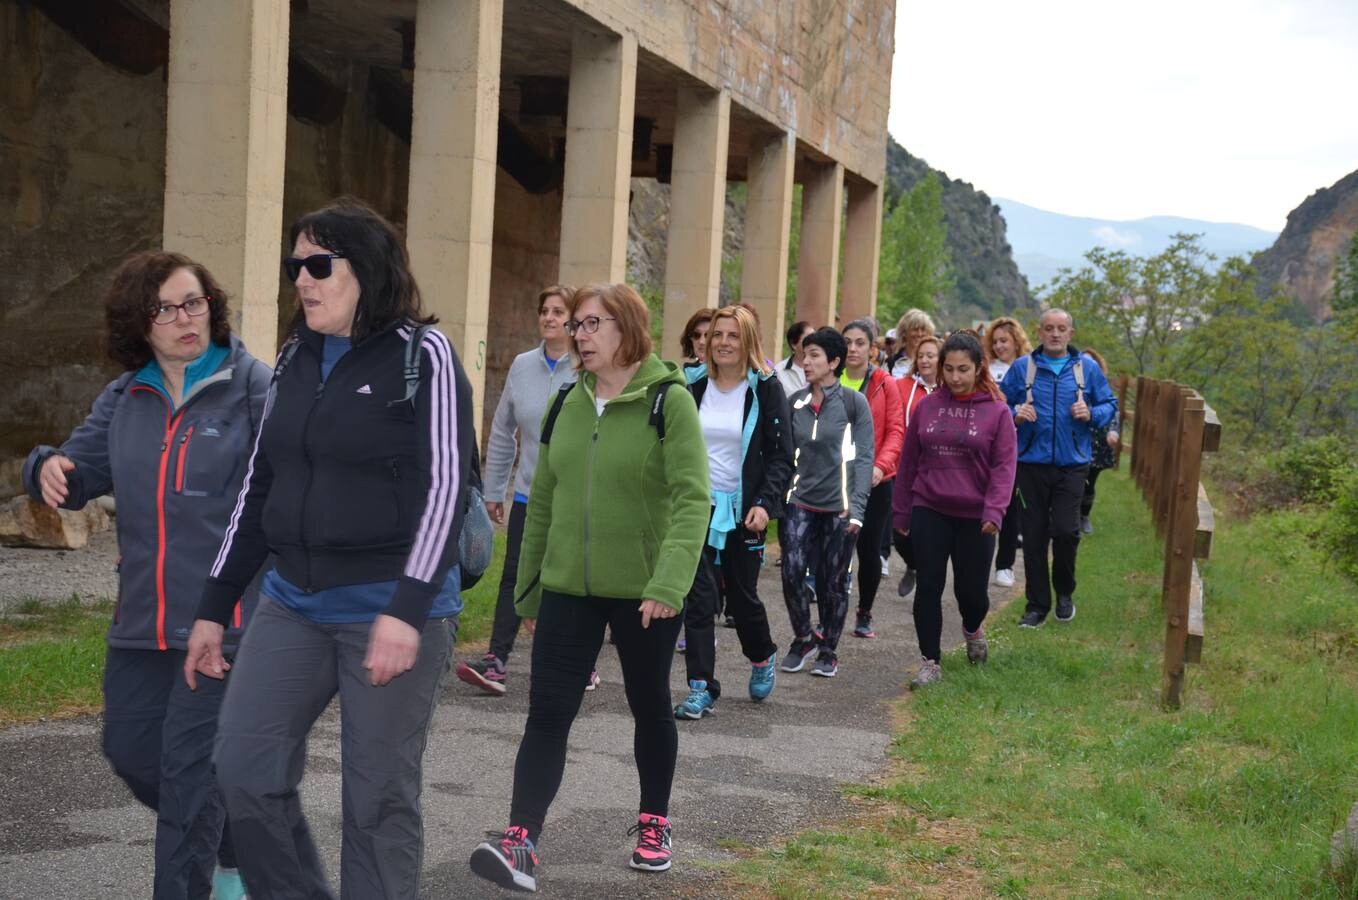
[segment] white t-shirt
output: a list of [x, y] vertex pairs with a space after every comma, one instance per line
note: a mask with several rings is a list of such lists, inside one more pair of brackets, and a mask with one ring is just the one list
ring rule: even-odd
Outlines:
[[891, 374], [892, 378], [901, 378], [910, 375], [913, 367], [913, 363], [911, 359], [904, 357], [900, 357], [892, 367]]
[[998, 384], [1004, 377], [1011, 366], [1011, 364], [998, 359], [989, 362], [988, 367], [993, 380]]
[[785, 392], [789, 397], [797, 391], [806, 386], [806, 379], [804, 369], [799, 365], [794, 364], [789, 367], [790, 356], [778, 362], [774, 369], [777, 377]]
[[609, 400], [601, 399], [596, 396], [595, 401], [597, 415], [601, 416]]
[[722, 391], [709, 379], [699, 410], [700, 422], [708, 451], [711, 487], [716, 491], [735, 491], [740, 484], [741, 456], [745, 398], [749, 385], [743, 379], [737, 387], [728, 392]]

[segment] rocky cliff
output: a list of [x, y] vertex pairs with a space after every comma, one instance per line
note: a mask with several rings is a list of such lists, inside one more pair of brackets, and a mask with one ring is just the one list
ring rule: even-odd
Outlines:
[[943, 186], [942, 202], [949, 246], [952, 253], [956, 284], [955, 295], [944, 298], [939, 313], [946, 322], [990, 317], [1036, 308], [1027, 280], [1019, 271], [1006, 235], [1006, 224], [999, 208], [986, 193], [961, 180], [949, 178], [946, 173], [931, 168], [925, 161], [910, 154], [893, 139], [888, 138], [886, 168], [892, 191], [908, 190], [929, 174], [937, 175]]
[[1358, 171], [1354, 171], [1330, 187], [1317, 190], [1288, 215], [1286, 226], [1272, 247], [1256, 256], [1254, 260], [1260, 293], [1267, 293], [1277, 286], [1300, 303], [1317, 320], [1322, 321], [1331, 315], [1331, 300], [1336, 262], [1344, 255], [1358, 227]]

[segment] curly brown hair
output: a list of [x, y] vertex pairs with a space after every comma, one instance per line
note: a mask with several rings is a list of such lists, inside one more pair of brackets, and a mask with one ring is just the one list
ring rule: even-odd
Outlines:
[[205, 267], [182, 254], [163, 251], [144, 251], [129, 258], [120, 265], [105, 296], [106, 352], [110, 359], [127, 371], [139, 369], [155, 358], [148, 337], [159, 302], [159, 289], [177, 269], [187, 268], [196, 276], [209, 302], [210, 339], [215, 345], [228, 346], [231, 333], [227, 295]]

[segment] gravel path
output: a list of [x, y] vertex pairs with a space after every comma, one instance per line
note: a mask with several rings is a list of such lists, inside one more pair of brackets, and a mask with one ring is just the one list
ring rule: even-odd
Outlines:
[[102, 598], [113, 599], [117, 593], [117, 576], [115, 570], [118, 558], [116, 535], [113, 528], [92, 535], [86, 548], [76, 551], [20, 549], [0, 546], [0, 613], [19, 603], [30, 599], [65, 600], [76, 594], [86, 601]]

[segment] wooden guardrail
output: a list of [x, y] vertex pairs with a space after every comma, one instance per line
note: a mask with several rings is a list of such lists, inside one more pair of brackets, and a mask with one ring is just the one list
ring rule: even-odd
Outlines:
[[1214, 512], [1200, 481], [1202, 453], [1215, 451], [1220, 447], [1221, 425], [1215, 413], [1195, 390], [1177, 383], [1137, 377], [1132, 440], [1132, 473], [1153, 515], [1157, 532], [1165, 541], [1162, 599], [1166, 620], [1163, 672], [1162, 703], [1171, 709], [1180, 707], [1186, 662], [1200, 663], [1204, 634], [1203, 583], [1195, 560], [1209, 558], [1214, 527]]

